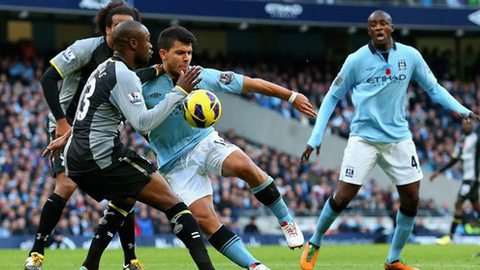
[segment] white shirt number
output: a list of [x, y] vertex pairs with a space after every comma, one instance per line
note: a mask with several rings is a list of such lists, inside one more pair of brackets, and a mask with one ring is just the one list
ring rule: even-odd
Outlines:
[[96, 78], [92, 78], [87, 86], [86, 92], [83, 99], [83, 105], [79, 112], [77, 116], [77, 120], [82, 121], [86, 116], [90, 105], [90, 101], [89, 99], [93, 94], [95, 90], [96, 82]]

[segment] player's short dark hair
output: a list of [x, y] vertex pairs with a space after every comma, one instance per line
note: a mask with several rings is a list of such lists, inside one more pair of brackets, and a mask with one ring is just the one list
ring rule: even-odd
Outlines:
[[160, 33], [157, 43], [158, 47], [158, 49], [163, 49], [168, 51], [173, 45], [174, 41], [179, 41], [186, 44], [190, 44], [194, 45], [196, 42], [196, 37], [189, 31], [185, 28], [181, 26], [175, 25], [177, 26], [172, 26], [168, 28], [167, 28]]
[[139, 35], [144, 27], [142, 23], [135, 21], [124, 21], [119, 24], [115, 28], [115, 29], [112, 33], [112, 38], [114, 50], [120, 50], [126, 44], [128, 44], [129, 39], [132, 38], [138, 38]]
[[113, 1], [99, 11], [95, 17], [94, 21], [96, 25], [96, 32], [106, 36], [105, 27], [112, 25], [112, 17], [117, 14], [128, 15], [132, 16], [135, 21], [141, 22], [141, 18], [140, 13], [137, 9], [130, 6], [124, 1]]

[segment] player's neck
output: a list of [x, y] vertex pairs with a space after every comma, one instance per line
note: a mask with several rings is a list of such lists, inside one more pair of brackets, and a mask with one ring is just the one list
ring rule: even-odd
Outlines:
[[376, 49], [382, 51], [387, 51], [391, 49], [392, 47], [393, 49], [393, 42], [391, 38], [389, 38], [391, 39], [387, 42], [383, 44], [380, 44], [373, 42], [373, 44], [375, 48]]
[[178, 76], [177, 76], [172, 72], [168, 69], [165, 69], [165, 73], [172, 79], [172, 81], [176, 82], [178, 80]]
[[105, 40], [107, 44], [108, 47], [112, 50], [113, 50], [113, 41], [111, 37], [112, 36], [105, 36]]
[[134, 70], [138, 67], [137, 66], [133, 58], [128, 56], [129, 55], [122, 54], [121, 52], [117, 51], [115, 51], [113, 57], [120, 59], [120, 60], [126, 64], [129, 69]]

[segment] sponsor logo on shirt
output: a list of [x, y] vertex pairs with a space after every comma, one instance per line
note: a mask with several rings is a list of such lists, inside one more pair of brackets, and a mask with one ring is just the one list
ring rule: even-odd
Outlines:
[[62, 54], [63, 59], [70, 64], [71, 60], [75, 59], [75, 56], [72, 50], [70, 49], [66, 49]]
[[152, 98], [157, 98], [161, 96], [161, 93], [156, 92], [154, 93], [153, 93], [149, 96]]
[[335, 87], [336, 86], [340, 86], [343, 81], [343, 78], [341, 76], [337, 76], [337, 77], [334, 82]]
[[390, 82], [396, 83], [400, 83], [408, 78], [407, 77], [405, 74], [401, 74], [397, 76], [395, 75], [391, 75], [377, 76], [371, 77], [367, 79], [367, 83], [373, 84], [377, 84], [392, 83]]
[[367, 71], [371, 71], [375, 69], [377, 67], [371, 67], [367, 68]]
[[220, 74], [220, 78], [219, 80], [220, 82], [225, 84], [226, 85], [230, 84], [233, 80], [234, 78], [234, 74], [231, 72], [224, 72]]
[[141, 104], [142, 100], [142, 96], [141, 93], [137, 92], [130, 92], [128, 96], [130, 100], [130, 103], [134, 105], [138, 105]]
[[406, 64], [405, 59], [400, 59], [398, 62], [398, 66], [399, 70], [406, 70], [407, 68]]

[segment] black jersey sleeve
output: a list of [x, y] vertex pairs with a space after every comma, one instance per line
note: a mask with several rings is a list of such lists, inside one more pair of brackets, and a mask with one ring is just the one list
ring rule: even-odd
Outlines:
[[55, 68], [51, 67], [44, 73], [40, 81], [42, 87], [44, 96], [51, 111], [56, 120], [63, 118], [65, 118], [65, 114], [61, 107], [59, 99], [58, 81], [63, 80], [61, 76]]
[[454, 158], [452, 157], [450, 161], [439, 169], [439, 172], [442, 173], [446, 170], [454, 165], [459, 159], [460, 158]]
[[153, 79], [157, 76], [157, 71], [155, 67], [150, 67], [146, 68], [143, 68], [135, 70], [136, 75], [140, 78], [142, 84]]

